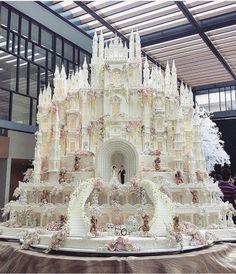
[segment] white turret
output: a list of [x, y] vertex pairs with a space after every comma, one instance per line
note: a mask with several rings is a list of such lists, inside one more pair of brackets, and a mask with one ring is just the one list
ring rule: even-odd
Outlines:
[[183, 82], [184, 81], [181, 81], [180, 88], [180, 100], [181, 106], [184, 106], [185, 102], [185, 93], [184, 95], [185, 91], [185, 88]]
[[152, 67], [151, 77], [152, 87], [156, 92], [159, 86], [159, 77], [157, 69], [157, 66], [153, 66], [155, 67]]
[[41, 161], [41, 157], [42, 139], [42, 133], [40, 129], [36, 134], [37, 137], [35, 138], [37, 139], [35, 148], [34, 161], [33, 163], [34, 167], [34, 182], [35, 184], [39, 184], [41, 180], [41, 168], [42, 164]]
[[42, 100], [43, 100], [42, 96], [43, 98], [43, 93], [41, 89], [40, 90], [40, 91], [38, 99], [38, 110], [39, 112], [43, 104]]
[[95, 31], [93, 39], [92, 54], [92, 63], [95, 62], [96, 62], [98, 55], [98, 39], [97, 34]]
[[171, 74], [171, 96], [175, 97], [178, 96], [178, 91], [177, 76], [175, 64], [175, 62], [173, 59]]
[[170, 70], [169, 63], [167, 60], [167, 63], [165, 73], [165, 95], [166, 97], [170, 97], [171, 81], [170, 74]]
[[86, 58], [84, 58], [83, 68], [82, 72], [83, 78], [83, 83], [82, 83], [84, 88], [88, 88], [90, 87], [88, 81], [88, 67]]
[[148, 87], [149, 83], [149, 79], [150, 73], [148, 61], [146, 56], [145, 58], [144, 66], [143, 77], [144, 77], [143, 84], [144, 87]]
[[175, 170], [179, 170], [183, 171], [184, 157], [184, 127], [183, 114], [181, 106], [179, 106], [179, 110], [177, 122], [176, 127], [174, 144], [175, 152]]
[[158, 88], [161, 93], [164, 93], [165, 91], [165, 81], [162, 71], [161, 67], [159, 67], [158, 72], [159, 83], [160, 83]]
[[135, 38], [135, 56], [138, 61], [141, 61], [141, 45], [140, 36], [138, 30], [137, 30]]
[[58, 172], [60, 169], [60, 122], [58, 109], [56, 106], [56, 110], [54, 116], [53, 136], [51, 142], [51, 150], [49, 154], [49, 170], [51, 171]]
[[132, 30], [130, 35], [129, 42], [129, 59], [132, 60], [134, 59], [134, 37], [133, 30]]
[[104, 39], [102, 29], [99, 37], [99, 56], [98, 54], [99, 59], [103, 59], [104, 57]]

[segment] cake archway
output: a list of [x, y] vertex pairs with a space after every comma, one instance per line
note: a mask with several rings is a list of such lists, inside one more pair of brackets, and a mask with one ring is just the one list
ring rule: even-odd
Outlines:
[[97, 154], [96, 161], [96, 176], [103, 178], [104, 182], [110, 182], [112, 170], [111, 169], [113, 165], [116, 165], [119, 169], [122, 164], [124, 166], [126, 173], [126, 181], [129, 181], [132, 177], [136, 175], [138, 171], [138, 154], [136, 149], [131, 143], [127, 141], [122, 139], [117, 138], [115, 139], [111, 139], [106, 141], [100, 148]]

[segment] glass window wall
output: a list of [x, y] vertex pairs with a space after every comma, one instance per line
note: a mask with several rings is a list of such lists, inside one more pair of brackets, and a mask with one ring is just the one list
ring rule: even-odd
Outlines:
[[10, 92], [0, 89], [0, 119], [5, 120], [9, 120], [9, 114], [10, 98]]
[[19, 123], [26, 124], [30, 125], [29, 124], [30, 110], [30, 98], [25, 96], [22, 96], [17, 94], [13, 94], [12, 111], [12, 121]]
[[[39, 90], [48, 85], [53, 86], [53, 75], [56, 63], [60, 68], [64, 64], [67, 74], [72, 72], [82, 59], [80, 55], [81, 50], [78, 46], [74, 44], [48, 29], [31, 18], [23, 14], [11, 7], [5, 2], [0, 2], [1, 11], [0, 40], [0, 119], [3, 119], [35, 126], [36, 122], [37, 102]], [[83, 50], [83, 56], [89, 60], [91, 58], [90, 53]]]
[[207, 90], [197, 91], [195, 95], [195, 99], [198, 104], [199, 105], [207, 110], [211, 112], [228, 111], [235, 110], [236, 108], [236, 86], [226, 86], [224, 87], [211, 89]]

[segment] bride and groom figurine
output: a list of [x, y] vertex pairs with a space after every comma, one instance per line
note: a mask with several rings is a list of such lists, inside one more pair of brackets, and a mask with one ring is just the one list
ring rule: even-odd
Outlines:
[[[119, 183], [124, 184], [125, 180], [125, 175], [126, 173], [123, 165], [121, 165], [121, 167], [119, 171], [117, 173], [117, 168], [114, 164], [114, 166], [112, 166], [112, 177], [111, 182], [114, 183]], [[119, 175], [120, 180], [119, 182], [118, 177]]]

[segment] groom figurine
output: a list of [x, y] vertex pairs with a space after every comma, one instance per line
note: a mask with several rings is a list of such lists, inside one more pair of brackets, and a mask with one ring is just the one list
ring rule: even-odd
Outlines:
[[124, 184], [125, 180], [125, 175], [126, 173], [123, 165], [121, 165], [121, 169], [119, 170], [118, 175], [120, 174], [121, 184]]

